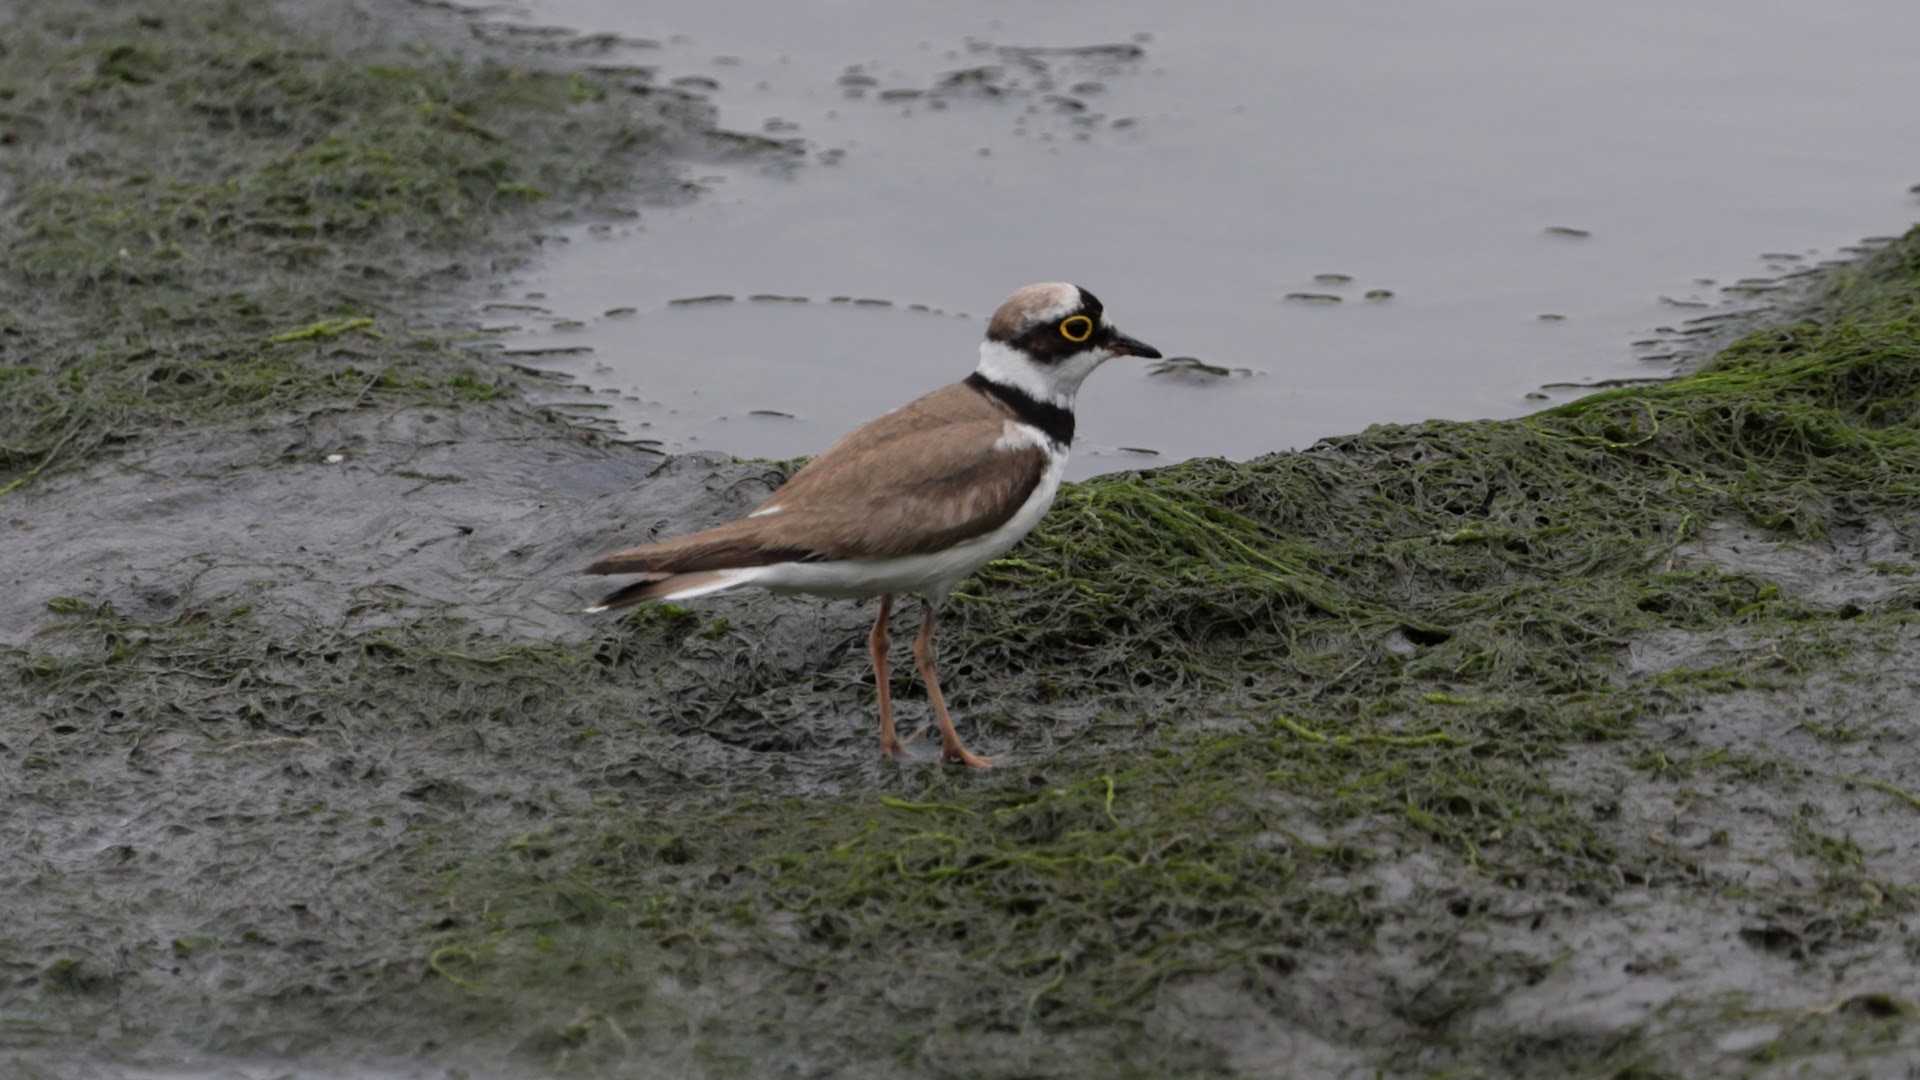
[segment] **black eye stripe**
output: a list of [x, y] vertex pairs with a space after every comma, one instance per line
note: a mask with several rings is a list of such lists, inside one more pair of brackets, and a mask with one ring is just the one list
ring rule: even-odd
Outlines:
[[[1028, 328], [1011, 342], [1039, 363], [1048, 364], [1057, 363], [1069, 356], [1098, 347], [1104, 339], [1108, 328], [1102, 324], [1096, 312], [1084, 308], [1060, 317]], [[1063, 329], [1070, 321], [1085, 318], [1090, 325], [1084, 338], [1077, 341], [1066, 336]]]

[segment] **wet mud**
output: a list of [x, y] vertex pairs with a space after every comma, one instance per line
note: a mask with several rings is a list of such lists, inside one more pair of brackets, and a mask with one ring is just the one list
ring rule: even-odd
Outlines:
[[[553, 216], [678, 194], [676, 163], [739, 150], [681, 102], [605, 88], [554, 42], [479, 41], [438, 8], [408, 14], [406, 60], [366, 41], [396, 32], [179, 5], [16, 15], [65, 50], [51, 68], [1, 55], [15, 158], [0, 447], [0, 1067], [21, 1076], [1492, 1076], [1901, 1075], [1920, 1050], [1917, 704], [1920, 232], [1826, 271], [1793, 322], [1752, 330], [1672, 382], [1613, 388], [1517, 421], [1392, 425], [1241, 463], [1209, 459], [1071, 485], [1031, 540], [960, 588], [948, 615], [943, 670], [965, 736], [1004, 765], [985, 775], [878, 759], [859, 605], [741, 596], [590, 621], [577, 566], [608, 546], [719, 521], [758, 501], [792, 463], [657, 453], [537, 401], [544, 383], [484, 352], [452, 312], [533, 251]], [[303, 146], [406, 137], [490, 186], [378, 185], [333, 192], [275, 166]], [[181, 122], [226, 49], [279, 73], [243, 124]], [[434, 109], [331, 115], [311, 90], [392, 65]], [[160, 186], [123, 171], [159, 119], [242, 171], [228, 183], [183, 151]], [[76, 172], [20, 102], [65, 99], [102, 156]], [[179, 190], [188, 201], [114, 201], [115, 216], [72, 219], [63, 190]], [[894, 688], [910, 732], [925, 709], [903, 663]], [[620, 175], [573, 172], [586, 147], [609, 153]], [[198, 226], [277, 210], [274, 228]]]

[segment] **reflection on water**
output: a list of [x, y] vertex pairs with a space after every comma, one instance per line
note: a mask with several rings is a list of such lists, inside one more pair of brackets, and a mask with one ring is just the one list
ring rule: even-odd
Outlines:
[[1539, 384], [1656, 374], [1703, 317], [1765, 304], [1776, 287], [1864, 234], [1899, 230], [1914, 214], [1918, 4], [1889, 0], [1834, 5], [1770, 2], [1543, 4], [1526, 0], [1400, 4], [933, 3], [929, 0], [845, 0], [829, 5], [536, 0], [520, 20], [654, 39], [626, 57], [716, 102], [729, 127], [806, 141], [806, 165], [782, 174], [746, 167], [700, 169], [707, 194], [690, 204], [576, 232], [506, 302], [534, 291], [537, 309], [488, 312], [527, 361], [579, 375], [608, 415], [664, 446], [780, 456], [816, 451], [850, 425], [969, 371], [985, 313], [1022, 282], [1066, 278], [1091, 288], [1128, 332], [1229, 376], [1116, 362], [1083, 390], [1078, 474], [1202, 454], [1249, 455], [1384, 421], [1516, 415]]

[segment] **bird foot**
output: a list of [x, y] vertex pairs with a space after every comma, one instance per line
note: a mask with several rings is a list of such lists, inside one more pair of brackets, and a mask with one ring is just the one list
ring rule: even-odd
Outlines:
[[950, 764], [959, 764], [976, 769], [988, 769], [994, 766], [993, 759], [974, 754], [956, 742], [943, 748], [943, 761]]
[[899, 762], [910, 760], [910, 755], [901, 741], [897, 737], [890, 740], [883, 740], [881, 746], [883, 758], [892, 761]]

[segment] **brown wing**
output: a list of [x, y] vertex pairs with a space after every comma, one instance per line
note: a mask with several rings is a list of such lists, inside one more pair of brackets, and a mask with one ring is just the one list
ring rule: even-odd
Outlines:
[[592, 573], [679, 573], [791, 561], [885, 558], [933, 551], [990, 531], [1009, 520], [1040, 483], [1049, 459], [1039, 447], [1000, 448], [1011, 413], [987, 396], [961, 383], [925, 396], [850, 433], [796, 474], [759, 507], [764, 516], [744, 518], [684, 537], [614, 553], [588, 567]]

